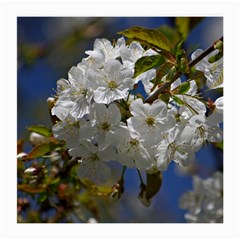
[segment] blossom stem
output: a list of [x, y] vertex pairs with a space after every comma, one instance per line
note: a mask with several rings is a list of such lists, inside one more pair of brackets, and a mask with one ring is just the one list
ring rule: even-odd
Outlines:
[[125, 178], [124, 177], [124, 175], [126, 168], [126, 166], [124, 166], [122, 170], [121, 179]]
[[138, 168], [136, 168], [136, 169], [138, 173], [141, 184], [144, 184], [141, 174]]
[[[174, 82], [183, 74], [179, 72], [177, 72], [173, 77], [172, 81], [166, 82], [155, 92], [145, 100], [145, 103], [151, 103], [156, 100], [161, 93], [165, 90]], [[220, 39], [216, 41], [206, 50], [195, 59], [193, 61], [189, 62], [188, 67], [190, 68], [192, 67], [202, 60], [202, 59], [215, 50], [215, 46], [216, 42], [221, 41], [223, 41], [223, 37], [220, 38]]]

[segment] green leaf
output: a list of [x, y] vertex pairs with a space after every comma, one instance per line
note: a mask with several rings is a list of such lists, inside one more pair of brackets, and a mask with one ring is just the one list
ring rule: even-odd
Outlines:
[[161, 172], [156, 172], [158, 173], [151, 174], [147, 174], [147, 178], [146, 191], [146, 198], [149, 199], [156, 195], [159, 191], [162, 184], [162, 176]]
[[180, 54], [181, 55], [182, 55], [181, 52], [182, 54], [181, 48], [182, 50], [182, 45], [186, 39], [187, 38], [181, 38], [176, 44], [174, 48], [174, 52], [176, 56]]
[[121, 34], [127, 37], [138, 41], [144, 44], [145, 44], [149, 45], [158, 49], [164, 50], [170, 52], [171, 52], [171, 45], [168, 40], [159, 30], [145, 28], [143, 27], [136, 26], [119, 32], [117, 33], [120, 34]]
[[173, 95], [171, 96], [174, 101], [180, 105], [185, 105], [185, 102], [179, 98]]
[[185, 82], [181, 84], [178, 88], [179, 89], [177, 89], [179, 94], [183, 94], [187, 92], [190, 88], [190, 82]]
[[209, 63], [213, 63], [217, 61], [223, 57], [223, 42], [220, 40], [218, 41], [214, 44], [214, 48], [218, 50], [219, 50], [217, 54], [213, 56], [208, 59]]
[[179, 37], [175, 29], [166, 25], [163, 25], [160, 27], [156, 29], [159, 30], [163, 35], [167, 37], [167, 38], [171, 44], [172, 47], [179, 39]]
[[209, 58], [208, 61], [209, 63], [213, 63], [217, 61], [222, 58], [223, 54], [219, 52], [219, 53]]
[[188, 61], [187, 58], [183, 57], [182, 57], [178, 65], [178, 71], [184, 74], [185, 73], [189, 73], [190, 71], [190, 69], [188, 65]]
[[44, 126], [40, 125], [35, 125], [37, 126], [30, 126], [26, 128], [29, 130], [29, 131], [37, 133], [43, 136], [47, 137], [51, 136], [52, 132], [51, 129], [48, 128]]
[[48, 153], [52, 151], [58, 147], [59, 146], [53, 143], [49, 142], [50, 143], [45, 143], [39, 144], [34, 147], [31, 152], [28, 153], [27, 158], [29, 160], [36, 159], [34, 158], [42, 157]]
[[139, 59], [137, 61], [135, 64], [135, 70], [134, 77], [136, 77], [142, 73], [153, 68], [162, 64], [166, 61], [165, 60], [162, 55], [154, 55], [150, 56], [146, 56]]

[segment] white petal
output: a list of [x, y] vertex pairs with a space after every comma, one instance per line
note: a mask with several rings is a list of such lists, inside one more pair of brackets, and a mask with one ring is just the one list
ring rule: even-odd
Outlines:
[[223, 114], [221, 113], [219, 113], [215, 111], [213, 111], [213, 113], [211, 115], [206, 118], [206, 124], [210, 126], [211, 126], [217, 125], [223, 122]]
[[84, 81], [84, 77], [83, 72], [80, 68], [73, 66], [70, 70], [68, 74], [69, 82], [70, 80], [71, 84], [78, 82], [82, 82]]
[[82, 97], [78, 99], [77, 100], [73, 106], [72, 107], [70, 112], [76, 119], [81, 118], [85, 115], [89, 113], [90, 111], [90, 105], [87, 100], [86, 98]]
[[218, 97], [220, 98], [216, 99], [215, 104], [216, 108], [214, 109], [219, 113], [223, 113], [224, 100], [223, 97]]
[[171, 91], [178, 87], [180, 84], [181, 86], [181, 79], [179, 78], [171, 84]]
[[157, 100], [156, 100], [152, 103], [150, 113], [151, 116], [160, 118], [161, 119], [166, 117], [167, 115], [167, 104], [161, 100], [159, 99]]
[[99, 151], [98, 154], [100, 160], [104, 162], [111, 161], [111, 160], [115, 160], [116, 158], [116, 152], [114, 148], [110, 147], [107, 148], [102, 151]]
[[223, 131], [217, 126], [213, 127], [209, 127], [208, 130], [208, 135], [207, 139], [211, 142], [221, 142], [223, 138]]
[[142, 117], [144, 118], [148, 116], [149, 114], [150, 109], [150, 105], [148, 104], [143, 104], [143, 102], [141, 98], [139, 98], [135, 100], [131, 103], [130, 107], [130, 111], [132, 115], [138, 117]]
[[115, 105], [117, 104], [111, 104], [108, 109], [110, 117], [109, 119], [109, 123], [114, 125], [118, 125], [120, 123], [121, 119], [121, 114], [119, 108]]

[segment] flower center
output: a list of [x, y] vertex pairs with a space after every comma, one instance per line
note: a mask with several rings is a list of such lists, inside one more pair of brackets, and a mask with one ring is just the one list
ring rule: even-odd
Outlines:
[[102, 130], [109, 130], [110, 126], [111, 125], [107, 122], [103, 122], [101, 125]]
[[80, 91], [80, 93], [84, 96], [88, 95], [87, 94], [87, 89], [82, 88]]
[[115, 81], [111, 80], [110, 82], [109, 80], [108, 86], [111, 90], [112, 88], [112, 90], [117, 88], [118, 86]]
[[93, 161], [97, 161], [99, 159], [97, 155], [98, 154], [93, 154], [91, 157], [92, 162]]
[[155, 123], [155, 119], [152, 117], [147, 117], [149, 118], [145, 118], [147, 119], [145, 120], [148, 126], [153, 126]]
[[130, 143], [133, 147], [137, 147], [139, 145], [139, 141], [136, 139], [132, 139], [131, 138]]

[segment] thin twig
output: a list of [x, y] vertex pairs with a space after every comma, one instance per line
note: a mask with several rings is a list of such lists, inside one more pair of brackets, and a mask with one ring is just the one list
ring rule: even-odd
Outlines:
[[[179, 72], [177, 72], [173, 77], [172, 81], [166, 82], [156, 91], [150, 96], [145, 100], [145, 103], [151, 103], [156, 100], [161, 93], [165, 90], [175, 81], [183, 74]], [[190, 68], [192, 67], [202, 60], [202, 59], [215, 50], [215, 49], [214, 45], [219, 41], [223, 41], [223, 37], [220, 38], [220, 39], [216, 41], [205, 51], [195, 59], [188, 64], [189, 69]]]

